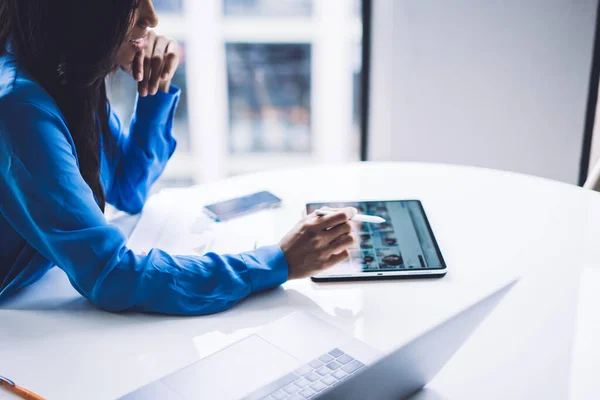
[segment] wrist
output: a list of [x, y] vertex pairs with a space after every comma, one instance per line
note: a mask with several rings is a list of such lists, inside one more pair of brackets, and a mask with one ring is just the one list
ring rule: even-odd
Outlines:
[[284, 283], [288, 278], [288, 265], [285, 257], [279, 246], [275, 245], [258, 248], [250, 252], [242, 253], [241, 256], [248, 268], [251, 286], [251, 292], [256, 292], [278, 286]]

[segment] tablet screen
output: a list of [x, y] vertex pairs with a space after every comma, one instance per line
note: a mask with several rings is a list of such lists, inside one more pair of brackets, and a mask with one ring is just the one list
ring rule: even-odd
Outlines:
[[420, 201], [416, 200], [394, 201], [329, 203], [315, 203], [307, 204], [307, 212], [310, 213], [324, 206], [335, 208], [344, 207], [356, 207], [360, 214], [376, 215], [384, 218], [387, 222], [380, 224], [351, 222], [356, 241], [354, 246], [350, 249], [351, 257], [349, 261], [324, 272], [324, 275], [351, 273], [362, 273], [404, 271], [417, 270], [435, 270], [444, 269], [445, 265]]

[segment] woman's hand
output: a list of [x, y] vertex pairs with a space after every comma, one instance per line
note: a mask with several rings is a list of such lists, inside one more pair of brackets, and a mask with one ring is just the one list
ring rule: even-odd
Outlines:
[[338, 209], [334, 215], [318, 216], [313, 213], [301, 220], [279, 243], [288, 263], [288, 280], [308, 277], [325, 269], [348, 259], [349, 255], [348, 247], [354, 243], [354, 238], [350, 234], [352, 229], [349, 221], [358, 211], [353, 208]]
[[165, 37], [156, 35], [152, 30], [147, 35], [145, 48], [138, 52], [135, 57], [132, 64], [128, 66], [122, 66], [122, 69], [132, 74], [133, 78], [138, 82], [138, 93], [143, 97], [156, 94], [159, 90], [164, 92], [168, 92], [174, 75], [180, 61], [179, 47], [176, 41]]

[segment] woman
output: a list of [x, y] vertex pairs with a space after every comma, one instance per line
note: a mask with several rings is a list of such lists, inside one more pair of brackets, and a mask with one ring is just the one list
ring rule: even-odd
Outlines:
[[[176, 145], [171, 132], [180, 90], [170, 84], [179, 61], [176, 43], [150, 31], [158, 22], [151, 0], [0, 0], [0, 301], [40, 278], [55, 265], [65, 271], [74, 287], [95, 305], [110, 311], [125, 310], [179, 314], [202, 314], [218, 312], [230, 307], [249, 294], [279, 285], [288, 279], [302, 278], [349, 258], [347, 247], [352, 244], [349, 221], [356, 210], [344, 209], [331, 216], [318, 217], [313, 214], [303, 220], [276, 245], [237, 255], [208, 254], [204, 257], [172, 256], [156, 248], [143, 257], [127, 249], [124, 234], [106, 222], [103, 212], [106, 202], [131, 213], [141, 211], [152, 183], [160, 176]], [[128, 71], [137, 82], [139, 95], [129, 134], [125, 134], [107, 101], [105, 77], [117, 68]]]

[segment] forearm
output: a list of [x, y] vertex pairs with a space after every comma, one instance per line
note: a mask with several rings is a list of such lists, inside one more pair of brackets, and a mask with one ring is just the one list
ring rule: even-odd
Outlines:
[[166, 165], [176, 148], [176, 143], [172, 133], [174, 116], [181, 91], [177, 87], [170, 86], [169, 93], [160, 92], [153, 96], [139, 97], [129, 133], [121, 142], [117, 152], [118, 159], [113, 161], [112, 184], [108, 194], [108, 201], [123, 210], [132, 213], [139, 212], [143, 206], [152, 185], [161, 175]]
[[198, 315], [215, 313], [228, 309], [250, 294], [280, 285], [287, 279], [287, 264], [281, 251], [276, 245], [237, 255], [219, 255], [210, 253], [202, 257], [171, 256], [159, 250], [153, 250], [146, 256], [136, 256], [129, 252], [107, 273], [100, 274], [89, 293], [82, 293], [99, 307], [111, 311], [131, 311], [189, 315]]
[[44, 108], [27, 102], [14, 101], [0, 104], [0, 213], [27, 244], [44, 259], [61, 268], [78, 291], [99, 307], [114, 311], [124, 310], [178, 314], [206, 314], [220, 311], [230, 307], [251, 293], [279, 285], [288, 278], [288, 265], [281, 249], [277, 246], [267, 247], [238, 255], [225, 255], [209, 254], [203, 257], [172, 256], [157, 249], [144, 256], [135, 255], [127, 246], [127, 239], [119, 229], [107, 222], [92, 192], [80, 173], [73, 145], [57, 110]]

